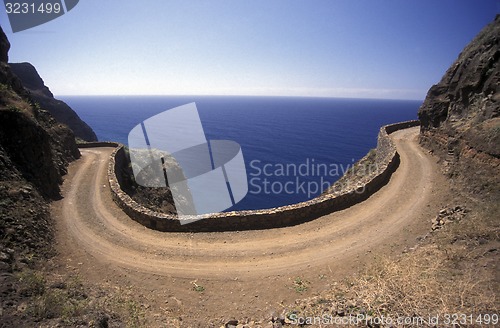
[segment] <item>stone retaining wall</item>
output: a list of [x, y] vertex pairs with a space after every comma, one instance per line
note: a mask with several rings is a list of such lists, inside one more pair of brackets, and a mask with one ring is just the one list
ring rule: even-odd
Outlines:
[[116, 142], [87, 142], [83, 143], [78, 143], [77, 146], [79, 148], [86, 148], [105, 147], [117, 147], [121, 146], [121, 144]]
[[[419, 121], [408, 121], [385, 126], [381, 128], [378, 137], [376, 163], [376, 168], [365, 181], [365, 183], [344, 188], [340, 193], [326, 193], [308, 201], [276, 208], [260, 210], [227, 212], [202, 215], [194, 217], [197, 221], [185, 225], [180, 224], [180, 219], [174, 216], [149, 210], [136, 202], [120, 188], [121, 175], [115, 173], [122, 171], [116, 168], [123, 167], [126, 158], [123, 146], [119, 144], [111, 156], [108, 169], [109, 184], [114, 200], [123, 211], [133, 219], [146, 227], [161, 231], [183, 231], [187, 232], [220, 231], [251, 230], [281, 227], [299, 224], [319, 217], [326, 214], [350, 207], [366, 199], [387, 183], [399, 164], [399, 155], [389, 134], [395, 131], [419, 125]], [[101, 147], [109, 147], [111, 143], [102, 143]], [[92, 143], [92, 147], [96, 147], [96, 143]]]

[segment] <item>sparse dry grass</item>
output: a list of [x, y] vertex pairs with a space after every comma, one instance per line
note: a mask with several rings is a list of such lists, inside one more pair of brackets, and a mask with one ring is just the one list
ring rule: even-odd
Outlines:
[[[17, 290], [22, 299], [21, 303], [17, 308], [18, 314], [29, 319], [29, 322], [23, 322], [22, 326], [37, 323], [43, 326], [74, 327], [82, 324], [91, 327], [109, 327], [107, 325], [131, 328], [148, 326], [146, 322], [145, 307], [135, 300], [131, 291], [124, 290], [108, 293], [94, 286], [88, 286], [83, 283], [78, 276], [68, 277], [61, 281], [61, 277], [42, 271], [26, 269], [17, 275]], [[23, 321], [18, 321], [17, 325]]]
[[[326, 294], [296, 302], [295, 308], [287, 309], [288, 318], [306, 318], [327, 316], [340, 317], [361, 315], [373, 318], [422, 318], [418, 326], [434, 326], [426, 321], [431, 316], [438, 316], [443, 324], [445, 315], [454, 314], [473, 315], [474, 320], [480, 314], [498, 314], [500, 309], [498, 298], [500, 294], [497, 270], [500, 223], [498, 219], [500, 211], [500, 206], [496, 204], [491, 205], [475, 204], [464, 220], [448, 224], [442, 229], [433, 233], [414, 250], [402, 255], [397, 259], [380, 258], [357, 275], [339, 283], [335, 283], [331, 291]], [[407, 325], [394, 325], [413, 327], [415, 323]], [[358, 324], [366, 327], [366, 321]], [[480, 326], [469, 323], [465, 326]]]
[[4, 84], [0, 84], [0, 99], [2, 99], [2, 102], [0, 102], [0, 110], [5, 109], [9, 110], [13, 110], [25, 113], [31, 116], [33, 115], [33, 110], [31, 104], [30, 104], [16, 93], [8, 86]]
[[453, 313], [476, 314], [498, 312], [496, 294], [493, 288], [491, 277], [478, 275], [474, 266], [469, 265], [461, 271], [455, 269], [454, 258], [450, 258], [447, 252], [435, 245], [429, 245], [423, 247], [395, 262], [388, 259], [383, 259], [368, 269], [358, 278], [350, 281], [350, 293], [355, 297], [358, 305], [377, 316], [399, 316], [410, 317], [415, 316], [424, 317], [449, 314]]
[[364, 157], [352, 165], [346, 170], [345, 174], [338, 179], [333, 185], [323, 192], [323, 194], [340, 193], [351, 188], [360, 184], [368, 178], [371, 174], [377, 170], [377, 166], [376, 159], [377, 154], [376, 149], [371, 149]]

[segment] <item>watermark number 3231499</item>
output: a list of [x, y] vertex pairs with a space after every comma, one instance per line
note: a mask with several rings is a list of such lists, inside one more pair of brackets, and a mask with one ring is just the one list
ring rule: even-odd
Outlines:
[[60, 13], [62, 9], [60, 3], [43, 2], [35, 4], [36, 3], [29, 3], [25, 2], [21, 3], [17, 2], [11, 3], [13, 2], [6, 2], [5, 5], [7, 14], [30, 14], [38, 13], [43, 14]]
[[14, 33], [22, 31], [44, 24], [61, 16], [73, 9], [78, 4], [79, 0], [23, 0], [19, 1], [11, 0], [4, 0], [4, 5], [12, 30]]

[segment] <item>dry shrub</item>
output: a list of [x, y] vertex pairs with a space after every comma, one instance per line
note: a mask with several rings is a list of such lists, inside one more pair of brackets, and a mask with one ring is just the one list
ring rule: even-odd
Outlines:
[[492, 278], [485, 274], [478, 277], [477, 272], [472, 266], [462, 270], [454, 270], [453, 259], [448, 258], [447, 252], [435, 245], [428, 245], [397, 261], [383, 259], [371, 267], [360, 277], [350, 282], [351, 290], [363, 307], [376, 316], [409, 317], [418, 316], [423, 318], [438, 315], [442, 318], [446, 314], [460, 313], [469, 314], [497, 313], [498, 306]]
[[370, 266], [358, 277], [349, 281], [349, 294], [356, 299], [357, 306], [376, 316], [407, 317], [418, 317], [425, 318], [455, 313], [469, 315], [491, 314], [498, 313], [500, 307], [497, 297], [500, 293], [497, 273], [500, 223], [498, 219], [500, 211], [499, 204], [471, 204], [472, 209], [463, 221], [450, 223], [440, 230], [432, 234], [430, 240], [419, 247], [396, 260], [385, 258]]
[[350, 278], [339, 284], [334, 282], [332, 290], [312, 298], [297, 300], [292, 308], [286, 309], [285, 316], [290, 320], [293, 316], [305, 318], [326, 315], [334, 317], [352, 316], [356, 317], [360, 315], [364, 318], [390, 318], [394, 320], [412, 318], [420, 320], [407, 324], [403, 323], [374, 325], [369, 320], [359, 321], [354, 325], [376, 327], [431, 327], [435, 325], [428, 322], [429, 318], [440, 317], [440, 328], [446, 316], [455, 314], [472, 315], [473, 320], [465, 326], [480, 326], [475, 320], [479, 315], [498, 314], [500, 308], [497, 295], [500, 295], [498, 268], [499, 226], [500, 204], [470, 204], [470, 210], [464, 219], [447, 224], [441, 229], [430, 234], [419, 246], [395, 259], [386, 257], [379, 258], [356, 276]]

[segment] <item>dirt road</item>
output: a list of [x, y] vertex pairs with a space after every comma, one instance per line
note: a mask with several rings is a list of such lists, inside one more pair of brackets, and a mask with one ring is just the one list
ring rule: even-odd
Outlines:
[[[147, 302], [154, 304], [166, 299], [166, 305], [157, 307], [158, 315], [196, 315], [225, 316], [250, 315], [279, 309], [279, 305], [300, 296], [290, 287], [292, 278], [299, 276], [310, 281], [311, 287], [307, 293], [314, 293], [326, 288], [336, 279], [357, 271], [360, 266], [378, 256], [398, 254], [406, 247], [414, 245], [417, 238], [429, 230], [431, 216], [447, 201], [444, 190], [440, 185], [444, 183], [433, 160], [417, 143], [418, 127], [399, 131], [391, 135], [401, 157], [401, 163], [388, 184], [364, 202], [304, 224], [291, 227], [259, 231], [207, 233], [162, 233], [145, 228], [132, 220], [118, 208], [112, 200], [106, 176], [111, 148], [94, 148], [82, 150], [82, 158], [71, 165], [63, 186], [63, 199], [53, 204], [53, 212], [58, 224], [58, 246], [62, 268], [73, 270], [97, 284], [130, 288]], [[192, 291], [193, 281], [206, 288], [203, 294]]]

